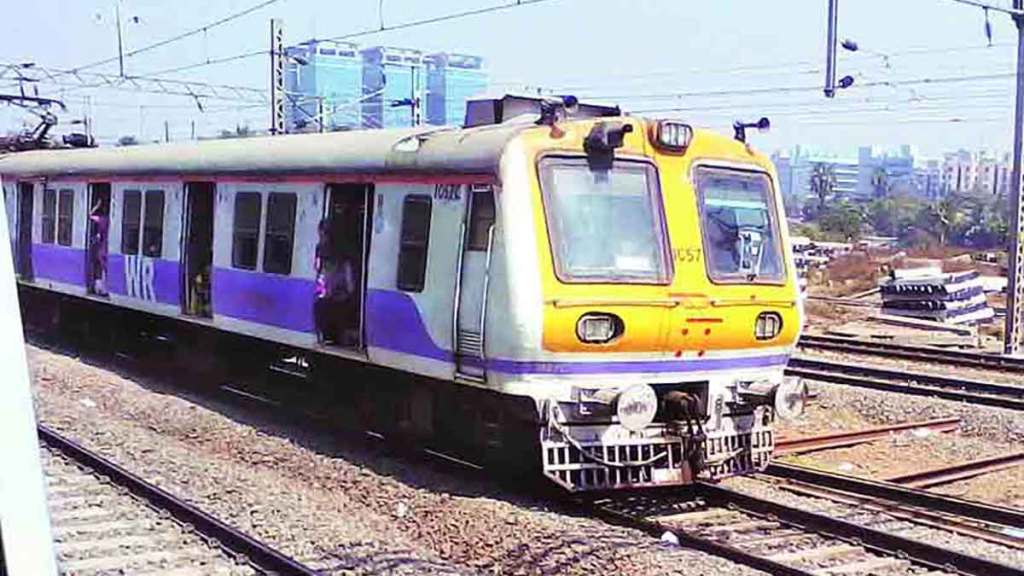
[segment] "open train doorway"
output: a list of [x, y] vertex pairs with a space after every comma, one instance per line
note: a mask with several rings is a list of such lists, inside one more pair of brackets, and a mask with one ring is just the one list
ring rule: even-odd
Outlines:
[[89, 188], [89, 202], [87, 248], [86, 283], [88, 294], [107, 296], [107, 262], [111, 197], [111, 183], [90, 183]]
[[18, 187], [17, 244], [15, 257], [17, 274], [24, 280], [29, 281], [33, 280], [34, 275], [32, 257], [32, 231], [34, 204], [33, 190], [35, 186], [31, 183], [19, 182]]
[[212, 318], [212, 274], [213, 250], [215, 184], [210, 182], [189, 182], [185, 184], [184, 237], [183, 263], [182, 270], [183, 275], [182, 310], [187, 315], [203, 318]]
[[314, 310], [318, 336], [322, 344], [362, 350], [365, 346], [364, 307], [366, 280], [365, 272], [369, 256], [373, 201], [373, 186], [368, 184], [329, 184], [326, 189], [325, 213], [318, 227], [317, 262], [317, 292]]

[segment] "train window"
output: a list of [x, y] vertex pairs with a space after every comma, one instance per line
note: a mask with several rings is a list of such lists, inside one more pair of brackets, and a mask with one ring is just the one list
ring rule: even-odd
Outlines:
[[143, 256], [159, 258], [162, 254], [162, 250], [164, 210], [164, 190], [146, 190], [143, 232]]
[[295, 193], [271, 193], [268, 197], [264, 246], [263, 271], [267, 273], [283, 274], [288, 275], [291, 271], [297, 198]]
[[638, 283], [667, 284], [671, 281], [672, 271], [657, 174], [653, 165], [636, 161], [616, 160], [610, 169], [592, 169], [584, 159], [550, 157], [542, 160], [540, 168], [544, 207], [556, 275], [563, 282], [586, 283]]
[[43, 195], [43, 207], [41, 223], [41, 243], [54, 244], [55, 240], [56, 211], [57, 199], [55, 189], [45, 189]]
[[140, 190], [124, 190], [123, 195], [122, 222], [122, 236], [121, 253], [127, 255], [135, 255], [139, 253], [139, 241], [141, 225], [141, 212], [142, 206]]
[[712, 280], [724, 282], [777, 282], [782, 280], [784, 269], [776, 215], [769, 177], [763, 173], [720, 168], [699, 167], [695, 175], [706, 257], [707, 270]]
[[255, 270], [257, 266], [259, 234], [262, 205], [261, 195], [256, 192], [238, 192], [235, 197], [233, 231], [232, 267], [243, 269]]
[[467, 250], [474, 251], [486, 251], [488, 247], [489, 233], [491, 227], [495, 221], [495, 209], [493, 191], [489, 188], [485, 190], [471, 192], [470, 222], [467, 245]]
[[60, 189], [58, 199], [57, 232], [57, 244], [69, 247], [72, 243], [72, 228], [74, 209], [74, 191], [70, 189]]
[[402, 213], [400, 245], [397, 274], [397, 287], [401, 290], [411, 292], [420, 292], [424, 289], [428, 249], [431, 214], [432, 205], [430, 196], [414, 195], [405, 198]]

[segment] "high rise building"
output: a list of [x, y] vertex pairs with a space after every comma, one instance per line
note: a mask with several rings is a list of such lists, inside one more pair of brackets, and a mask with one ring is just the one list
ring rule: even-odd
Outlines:
[[436, 53], [425, 56], [420, 50], [382, 46], [365, 48], [353, 43], [311, 40], [285, 49], [286, 118], [288, 131], [310, 131], [320, 129], [320, 114], [326, 130], [405, 127], [427, 124], [438, 125], [461, 125], [464, 120], [467, 100], [486, 91], [489, 81], [480, 57], [462, 54]]
[[483, 69], [483, 60], [476, 56], [458, 54], [436, 53], [426, 57], [427, 76], [426, 121], [431, 125], [460, 125], [464, 122], [467, 99], [486, 91], [488, 84], [487, 74]]
[[362, 77], [362, 125], [366, 128], [385, 128], [414, 126], [422, 123], [423, 107], [426, 101], [425, 64], [423, 54], [418, 50], [388, 47], [373, 47], [361, 51], [363, 60]]
[[346, 42], [320, 41], [312, 40], [286, 49], [285, 87], [286, 93], [286, 117], [288, 129], [294, 131], [319, 128], [319, 114], [323, 113], [323, 126], [329, 130], [358, 128], [361, 124], [360, 100], [362, 96], [363, 63], [356, 44]]

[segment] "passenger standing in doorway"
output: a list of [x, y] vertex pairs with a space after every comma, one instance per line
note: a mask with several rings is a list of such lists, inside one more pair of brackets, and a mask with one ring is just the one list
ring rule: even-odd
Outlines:
[[90, 221], [92, 225], [92, 238], [90, 244], [90, 258], [92, 289], [95, 294], [106, 295], [105, 280], [107, 256], [107, 241], [109, 225], [109, 216], [104, 213], [102, 202], [98, 200], [90, 213]]

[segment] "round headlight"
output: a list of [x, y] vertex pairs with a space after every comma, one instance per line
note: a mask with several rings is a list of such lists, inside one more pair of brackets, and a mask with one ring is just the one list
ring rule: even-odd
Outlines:
[[616, 412], [620, 422], [624, 427], [632, 431], [641, 431], [653, 422], [658, 408], [658, 401], [656, 393], [648, 384], [635, 384], [622, 391], [618, 396], [616, 403]]

